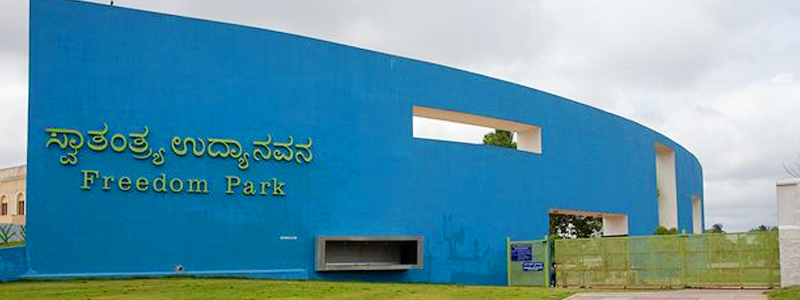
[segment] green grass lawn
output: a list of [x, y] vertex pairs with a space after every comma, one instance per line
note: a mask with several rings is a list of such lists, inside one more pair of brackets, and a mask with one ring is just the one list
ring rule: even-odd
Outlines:
[[23, 241], [16, 241], [18, 242], [0, 243], [0, 248], [11, 247], [17, 246], [21, 246], [25, 245], [25, 242]]
[[472, 286], [428, 284], [403, 284], [317, 281], [281, 281], [238, 279], [166, 278], [156, 279], [103, 280], [60, 281], [28, 281], [0, 283], [0, 299], [6, 300], [19, 299], [163, 299], [357, 299], [544, 299], [562, 299], [572, 294], [573, 290], [540, 288]]
[[788, 288], [780, 289], [768, 292], [769, 300], [795, 300], [800, 299], [800, 287], [794, 287]]

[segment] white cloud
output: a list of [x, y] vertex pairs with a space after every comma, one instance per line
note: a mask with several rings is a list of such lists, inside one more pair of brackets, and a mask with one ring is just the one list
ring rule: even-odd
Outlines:
[[708, 181], [705, 184], [706, 199], [714, 199], [705, 203], [706, 215], [706, 226], [709, 227], [714, 224], [721, 223], [727, 232], [735, 232], [746, 231], [763, 224], [775, 225], [777, 218], [777, 203], [775, 199], [775, 181], [769, 177], [760, 179], [734, 180]]

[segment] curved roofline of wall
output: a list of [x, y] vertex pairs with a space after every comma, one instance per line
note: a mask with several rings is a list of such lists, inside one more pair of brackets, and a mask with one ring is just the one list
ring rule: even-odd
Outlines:
[[[400, 59], [442, 68], [449, 70], [480, 77], [510, 85], [546, 94], [557, 98], [563, 101], [567, 101], [587, 108], [595, 110], [610, 116], [618, 118], [643, 128], [655, 134], [669, 142], [669, 143], [678, 147], [684, 152], [690, 154], [699, 164], [699, 159], [690, 151], [681, 145], [665, 135], [651, 128], [636, 121], [587, 104], [552, 93], [507, 80], [493, 77], [471, 71], [460, 69], [442, 64], [392, 54], [345, 44], [297, 34], [256, 27], [255, 26], [238, 24], [206, 19], [202, 19], [198, 17], [184, 16], [174, 14], [149, 11], [140, 9], [117, 6], [113, 6], [114, 9], [121, 9], [134, 11], [142, 13], [185, 19], [217, 24], [225, 26], [238, 27], [251, 30], [263, 31], [327, 44], [339, 47], [345, 47], [352, 50], [361, 51], [391, 58]], [[83, 4], [104, 7], [111, 7], [108, 5], [99, 3], [71, 0], [58, 0], [65, 1], [79, 2]]]

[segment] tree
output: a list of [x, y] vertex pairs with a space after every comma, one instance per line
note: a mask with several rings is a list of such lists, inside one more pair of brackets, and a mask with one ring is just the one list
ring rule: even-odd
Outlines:
[[0, 224], [0, 243], [9, 243], [10, 241], [16, 234], [13, 229], [14, 229], [13, 224]]
[[724, 232], [723, 228], [722, 224], [718, 223], [711, 226], [713, 227], [704, 231], [707, 233], [725, 233], [725, 230]]
[[777, 226], [773, 227], [768, 226], [764, 225], [760, 225], [756, 228], [754, 228], [749, 231], [750, 232], [762, 232], [769, 231], [778, 230]]
[[599, 237], [602, 232], [602, 217], [576, 215], [560, 214], [550, 214], [550, 228], [549, 233], [551, 237], [556, 239], [571, 238], [580, 238]]
[[796, 178], [800, 178], [800, 161], [798, 161], [791, 165], [784, 164], [783, 166], [785, 171], [791, 176]]
[[513, 140], [513, 136], [511, 132], [502, 130], [496, 129], [494, 133], [488, 133], [484, 135], [483, 142], [484, 145], [489, 145], [508, 148], [517, 149], [517, 144]]

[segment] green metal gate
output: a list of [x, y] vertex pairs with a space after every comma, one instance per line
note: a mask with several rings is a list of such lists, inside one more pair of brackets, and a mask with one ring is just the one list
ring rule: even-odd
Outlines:
[[549, 285], [549, 275], [550, 257], [549, 248], [547, 240], [523, 241], [510, 241], [510, 238], [507, 243], [507, 254], [508, 286], [536, 286], [541, 287]]
[[689, 235], [668, 235], [555, 240], [554, 261], [557, 265], [558, 286], [655, 286], [668, 287], [701, 286], [722, 287], [744, 287], [748, 286], [769, 287], [778, 285], [780, 281], [777, 231], [744, 233]]

